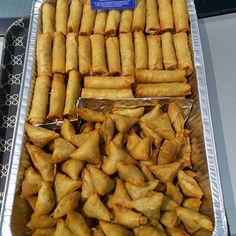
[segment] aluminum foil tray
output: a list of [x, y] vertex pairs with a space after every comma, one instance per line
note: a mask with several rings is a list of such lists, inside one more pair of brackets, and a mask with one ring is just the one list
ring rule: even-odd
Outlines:
[[[195, 7], [194, 0], [187, 0], [191, 26], [191, 35], [189, 38], [194, 60], [195, 68], [195, 73], [191, 76], [190, 81], [192, 88], [192, 110], [186, 124], [191, 133], [192, 153], [192, 161], [198, 174], [198, 181], [204, 191], [205, 195], [201, 209], [204, 213], [209, 215], [214, 220], [215, 226], [213, 236], [225, 236], [229, 235], [227, 221], [224, 206], [216, 153], [208, 96], [202, 51], [199, 33], [197, 16]], [[14, 131], [9, 163], [9, 169], [6, 180], [5, 193], [2, 203], [3, 205], [1, 213], [1, 230], [0, 235], [7, 236], [13, 235], [20, 236], [30, 235], [30, 231], [27, 229], [26, 224], [30, 217], [30, 211], [29, 207], [24, 199], [20, 198], [19, 193], [20, 180], [22, 179], [21, 162], [21, 155], [24, 139], [24, 126], [31, 104], [33, 93], [34, 83], [36, 76], [36, 63], [35, 58], [36, 38], [41, 28], [41, 6], [46, 1], [54, 3], [56, 0], [35, 0], [32, 10], [26, 54], [26, 62], [24, 66], [23, 79], [19, 99], [19, 103], [16, 118], [16, 127]]]

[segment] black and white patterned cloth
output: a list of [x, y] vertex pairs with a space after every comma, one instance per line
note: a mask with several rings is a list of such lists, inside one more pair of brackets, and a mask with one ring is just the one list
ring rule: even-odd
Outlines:
[[15, 125], [16, 114], [18, 105], [20, 86], [22, 78], [22, 74], [25, 54], [29, 22], [29, 18], [21, 18], [14, 22], [10, 27], [6, 33], [3, 48], [3, 53], [2, 62], [0, 76], [0, 207], [1, 209], [6, 178], [9, 165], [8, 165], [11, 148], [12, 139]]

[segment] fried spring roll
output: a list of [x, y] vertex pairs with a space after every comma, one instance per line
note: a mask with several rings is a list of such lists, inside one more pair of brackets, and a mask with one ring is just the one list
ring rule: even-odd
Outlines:
[[181, 82], [186, 82], [185, 71], [183, 70], [176, 70], [172, 71], [164, 70], [138, 70], [140, 71], [136, 71], [136, 81], [139, 83], [162, 83]]
[[83, 12], [81, 22], [80, 31], [80, 35], [91, 35], [93, 31], [94, 23], [95, 23], [96, 11], [92, 10], [91, 7], [90, 0], [86, 0], [84, 4]]
[[188, 10], [186, 0], [172, 0], [173, 12], [174, 16], [175, 30], [177, 33], [180, 32], [189, 32], [189, 23]]
[[42, 34], [39, 34], [37, 38], [37, 49], [36, 53], [37, 57], [37, 70], [38, 76], [42, 76], [44, 75], [48, 76], [52, 76], [52, 37], [50, 33], [46, 33]]
[[123, 34], [120, 34], [120, 49], [121, 59], [122, 71], [122, 75], [133, 75], [134, 71], [134, 50], [133, 41], [133, 37], [131, 33], [127, 33]]
[[69, 9], [69, 1], [67, 0], [57, 0], [56, 9], [55, 23], [56, 25], [56, 32], [60, 32], [64, 34], [65, 36], [67, 33], [67, 24]]
[[65, 101], [66, 91], [66, 87], [64, 79], [64, 76], [60, 74], [54, 74], [51, 91], [50, 101], [50, 105], [49, 110], [48, 119], [52, 120], [57, 119], [59, 119], [63, 117], [63, 113]]
[[146, 18], [146, 25], [145, 32], [148, 34], [155, 34], [159, 32], [160, 31], [160, 27], [158, 13], [157, 0], [150, 0], [146, 1], [146, 11], [147, 9]]
[[86, 76], [88, 77], [84, 77], [84, 88], [103, 88], [110, 89], [108, 88], [114, 89], [131, 88], [131, 86], [134, 82], [134, 78], [130, 76], [115, 76], [117, 77], [109, 76]]
[[162, 35], [162, 49], [163, 61], [165, 69], [170, 70], [178, 69], [177, 68], [177, 61], [174, 47], [171, 33], [167, 32], [163, 34]]
[[63, 74], [65, 73], [66, 55], [66, 47], [65, 38], [62, 32], [55, 32], [54, 36], [52, 54], [52, 72], [55, 73], [59, 73]]
[[133, 11], [131, 10], [124, 10], [121, 12], [121, 16], [119, 28], [119, 33], [127, 33], [131, 32], [132, 22], [133, 15]]
[[51, 83], [50, 78], [47, 76], [41, 76], [36, 79], [36, 80], [34, 92], [34, 96], [33, 98], [31, 111], [28, 119], [31, 124], [38, 124], [43, 123], [46, 121], [46, 117], [49, 100], [49, 95]]
[[100, 10], [99, 12], [98, 10], [96, 16], [95, 21], [94, 28], [93, 30], [94, 34], [100, 34], [104, 35], [106, 25], [107, 17], [107, 11]]
[[174, 22], [172, 9], [171, 0], [158, 0], [159, 10], [160, 24], [162, 32], [163, 31], [173, 31], [174, 29]]
[[163, 68], [162, 58], [161, 41], [160, 36], [156, 35], [147, 35], [146, 37], [147, 41], [148, 51], [148, 68], [151, 70], [162, 70]]
[[101, 89], [87, 88], [83, 88], [82, 91], [81, 97], [86, 98], [102, 98], [111, 99], [128, 98], [133, 98], [132, 90], [130, 89]]
[[67, 73], [72, 70], [77, 70], [78, 66], [78, 52], [77, 54], [78, 47], [76, 33], [68, 33], [66, 39], [66, 71]]
[[83, 5], [81, 1], [82, 0], [73, 0], [71, 1], [69, 17], [67, 24], [67, 32], [71, 32], [78, 33], [81, 21], [82, 13], [83, 9]]
[[134, 39], [135, 57], [135, 68], [138, 69], [147, 69], [148, 65], [148, 53], [147, 44], [145, 36], [143, 32], [135, 32], [134, 35]]
[[106, 46], [107, 60], [109, 72], [110, 75], [120, 75], [121, 73], [120, 56], [119, 46], [119, 42], [118, 37], [110, 37], [106, 39]]
[[69, 72], [69, 76], [67, 84], [66, 95], [65, 106], [64, 111], [64, 115], [65, 115], [69, 118], [76, 118], [76, 114], [75, 111], [77, 99], [80, 97], [81, 84], [81, 80], [79, 72], [75, 70], [73, 70]]
[[110, 10], [108, 13], [106, 24], [105, 30], [105, 34], [108, 35], [115, 36], [118, 28], [119, 27], [120, 19], [120, 11], [118, 10]]
[[133, 32], [136, 31], [144, 31], [146, 18], [146, 1], [144, 0], [137, 0], [137, 4], [136, 7], [133, 12], [132, 30]]
[[78, 47], [79, 66], [79, 70], [82, 75], [86, 75], [90, 74], [91, 68], [91, 60], [92, 62], [91, 55], [91, 48], [90, 37], [88, 36], [79, 36], [78, 39], [79, 44]]
[[186, 72], [186, 76], [191, 75], [194, 69], [193, 68], [193, 64], [189, 47], [188, 42], [188, 37], [186, 33], [182, 32], [181, 32], [179, 33], [178, 33], [173, 36], [175, 49], [176, 50], [176, 54], [178, 61], [178, 68], [180, 69], [184, 69]]
[[55, 30], [55, 7], [52, 5], [48, 3], [46, 3], [43, 5], [42, 12], [42, 23], [43, 33], [49, 32], [50, 34], [51, 32], [52, 36]]
[[91, 35], [90, 37], [91, 41], [92, 57], [92, 73], [95, 75], [100, 75], [107, 74], [106, 58], [105, 47], [105, 39], [103, 35], [102, 35], [96, 34], [98, 35]]
[[186, 95], [191, 94], [191, 88], [190, 84], [184, 83], [162, 83], [158, 84], [138, 84], [136, 88], [136, 93], [138, 97], [169, 97], [167, 96], [174, 97], [182, 97]]

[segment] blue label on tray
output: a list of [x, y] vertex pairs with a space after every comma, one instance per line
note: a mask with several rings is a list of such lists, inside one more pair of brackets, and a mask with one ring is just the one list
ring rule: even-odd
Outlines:
[[135, 8], [136, 0], [91, 0], [91, 5], [93, 10], [108, 10], [125, 9], [131, 9]]

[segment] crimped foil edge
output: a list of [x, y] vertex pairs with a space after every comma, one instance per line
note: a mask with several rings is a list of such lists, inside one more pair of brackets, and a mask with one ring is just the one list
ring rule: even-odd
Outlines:
[[223, 200], [223, 196], [222, 191], [219, 171], [214, 137], [213, 128], [210, 109], [206, 77], [204, 64], [204, 60], [202, 52], [202, 48], [199, 29], [198, 22], [194, 0], [188, 0], [189, 17], [191, 24], [191, 28], [192, 42], [194, 54], [194, 60], [197, 77], [197, 81], [199, 98], [203, 129], [204, 135], [204, 139], [207, 161], [212, 197], [214, 213], [215, 223], [215, 228], [212, 236], [225, 236], [229, 235], [226, 215]]

